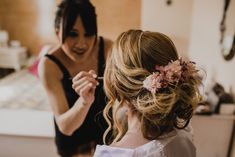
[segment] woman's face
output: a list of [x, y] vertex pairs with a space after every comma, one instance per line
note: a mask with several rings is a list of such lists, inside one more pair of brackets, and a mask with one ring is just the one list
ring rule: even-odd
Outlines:
[[64, 43], [62, 43], [62, 48], [66, 55], [72, 60], [76, 62], [84, 59], [89, 59], [89, 58], [93, 53], [92, 51], [95, 44], [96, 35], [88, 35], [86, 32], [84, 27], [80, 16], [78, 16], [72, 29], [69, 33], [67, 37], [65, 39]]

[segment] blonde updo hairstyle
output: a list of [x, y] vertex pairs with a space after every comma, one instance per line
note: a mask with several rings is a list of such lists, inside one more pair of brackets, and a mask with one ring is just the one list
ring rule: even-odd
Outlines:
[[[104, 116], [109, 125], [109, 126], [104, 135], [104, 142], [106, 142], [106, 137], [109, 132], [115, 129], [116, 133], [111, 142], [116, 142], [120, 140], [125, 133], [126, 130], [123, 123], [118, 120], [117, 113], [126, 101], [133, 114], [137, 115], [138, 119], [140, 120], [142, 133], [145, 138], [151, 140], [155, 139], [160, 136], [171, 131], [175, 128], [182, 129], [187, 126], [192, 116], [193, 111], [199, 102], [201, 97], [198, 88], [201, 83], [201, 77], [198, 75], [193, 75], [189, 77], [183, 83], [175, 85], [159, 91], [154, 94], [143, 88], [143, 81], [151, 74], [156, 71], [154, 66], [165, 66], [170, 62], [179, 59], [177, 51], [172, 41], [165, 35], [161, 33], [137, 30], [131, 30], [122, 33], [117, 39], [114, 45], [111, 53], [107, 61], [104, 77], [104, 89], [109, 100], [107, 105], [104, 110]], [[110, 111], [112, 111], [112, 117], [110, 117]], [[117, 107], [113, 107], [115, 103]]]

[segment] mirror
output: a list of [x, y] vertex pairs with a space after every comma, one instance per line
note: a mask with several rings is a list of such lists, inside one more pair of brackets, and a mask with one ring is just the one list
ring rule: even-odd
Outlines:
[[235, 33], [233, 36], [227, 35], [225, 37], [226, 25], [226, 17], [227, 11], [229, 7], [230, 3], [230, 0], [224, 0], [224, 7], [222, 19], [220, 24], [220, 28], [221, 38], [220, 36], [221, 51], [222, 55], [225, 60], [228, 61], [232, 60], [233, 56], [234, 58], [235, 52], [235, 42], [234, 37], [235, 39]]
[[223, 43], [221, 45], [221, 51], [223, 58], [227, 61], [233, 60], [231, 59], [234, 57], [235, 53], [235, 36], [231, 37], [233, 36], [226, 36]]

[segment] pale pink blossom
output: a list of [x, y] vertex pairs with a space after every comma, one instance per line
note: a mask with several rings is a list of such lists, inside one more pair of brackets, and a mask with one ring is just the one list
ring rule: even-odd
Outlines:
[[143, 82], [143, 87], [152, 92], [152, 93], [156, 93], [158, 90], [159, 89], [161, 88], [161, 77], [160, 73], [156, 72], [158, 73], [154, 73], [148, 76]]

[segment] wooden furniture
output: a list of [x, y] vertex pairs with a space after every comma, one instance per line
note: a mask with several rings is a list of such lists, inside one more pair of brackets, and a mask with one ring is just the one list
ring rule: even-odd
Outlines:
[[235, 143], [234, 145], [235, 138], [234, 133], [235, 135], [234, 128], [235, 115], [213, 115], [209, 116], [195, 115], [192, 119], [192, 124], [194, 137], [193, 137], [197, 150], [197, 157], [234, 157], [235, 153]]
[[31, 110], [23, 109], [19, 110], [5, 109], [0, 109], [0, 156], [3, 157], [58, 157], [54, 140], [54, 127], [53, 116], [52, 112], [46, 111]]
[[16, 70], [16, 71], [20, 70], [23, 65], [25, 64], [27, 57], [27, 49], [24, 47], [0, 47], [0, 68], [12, 68]]

